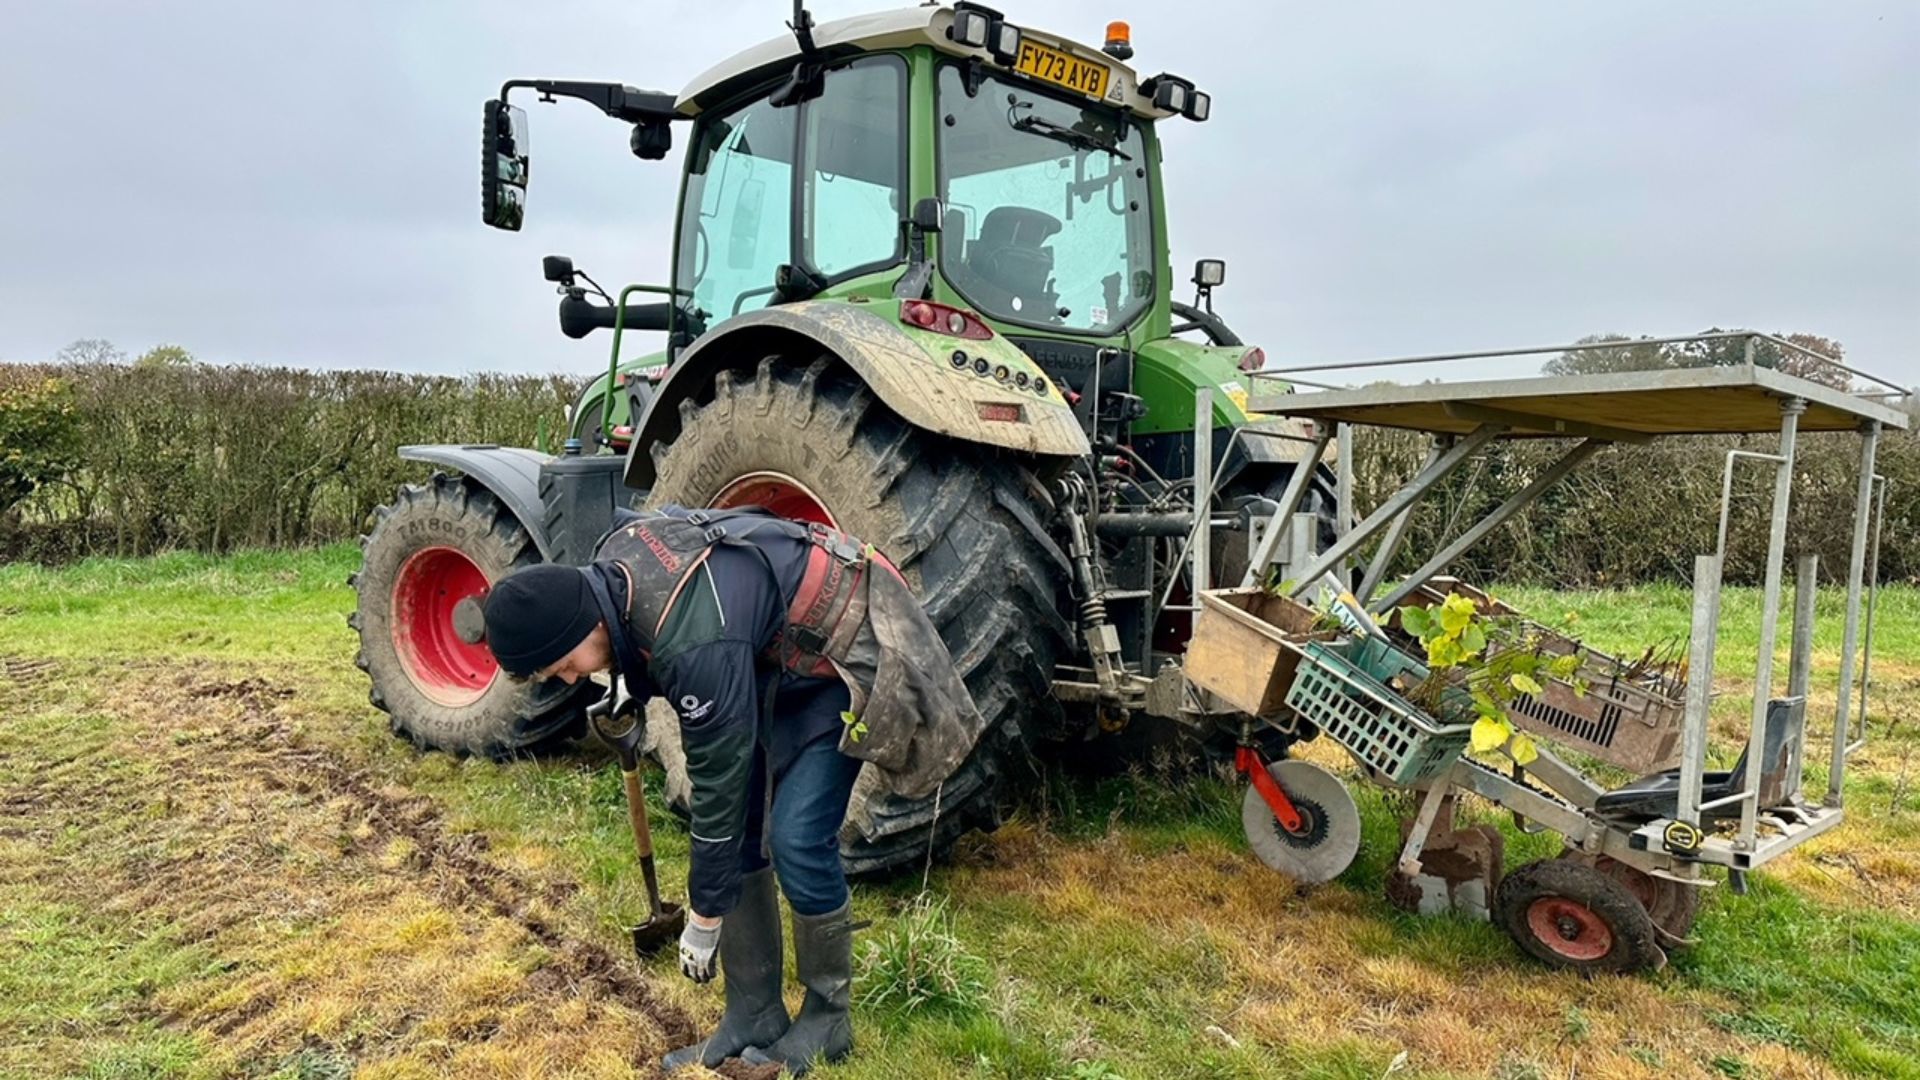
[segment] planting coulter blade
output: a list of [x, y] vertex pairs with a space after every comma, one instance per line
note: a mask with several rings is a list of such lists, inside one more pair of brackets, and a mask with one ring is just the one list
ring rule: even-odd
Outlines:
[[1292, 803], [1300, 821], [1297, 830], [1284, 826], [1257, 787], [1249, 786], [1243, 804], [1242, 823], [1252, 852], [1267, 866], [1305, 884], [1319, 884], [1334, 879], [1351, 864], [1357, 853], [1361, 836], [1360, 818], [1355, 802], [1343, 783], [1330, 772], [1305, 761], [1287, 760], [1270, 763], [1268, 773]]

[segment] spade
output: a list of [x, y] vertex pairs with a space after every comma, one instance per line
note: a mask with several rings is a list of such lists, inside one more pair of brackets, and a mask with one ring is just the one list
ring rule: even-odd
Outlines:
[[630, 696], [616, 706], [617, 688], [610, 688], [606, 697], [587, 710], [596, 734], [614, 750], [619, 758], [630, 821], [649, 903], [649, 916], [644, 922], [629, 929], [636, 954], [645, 959], [673, 946], [684, 926], [687, 912], [681, 905], [663, 903], [658, 881], [644, 795], [643, 781], [638, 770], [638, 750], [643, 730], [639, 715], [640, 701]]

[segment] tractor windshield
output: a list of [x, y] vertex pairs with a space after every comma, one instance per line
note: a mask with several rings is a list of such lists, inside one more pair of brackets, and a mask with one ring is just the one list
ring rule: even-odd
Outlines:
[[1126, 325], [1147, 305], [1153, 294], [1153, 238], [1144, 142], [1139, 124], [1104, 106], [1056, 98], [1043, 91], [987, 76], [970, 95], [962, 67], [943, 67], [939, 84], [941, 194], [948, 212], [939, 243], [941, 272], [970, 304], [996, 318], [1030, 326], [1104, 334]]

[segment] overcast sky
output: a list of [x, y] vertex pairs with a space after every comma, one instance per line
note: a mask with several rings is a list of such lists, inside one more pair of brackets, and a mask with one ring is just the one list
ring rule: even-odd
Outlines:
[[[1132, 21], [1140, 71], [1186, 74], [1215, 96], [1213, 119], [1165, 129], [1176, 275], [1201, 255], [1229, 260], [1220, 306], [1238, 332], [1282, 363], [1559, 342], [1598, 331], [1673, 335], [1716, 325], [1818, 333], [1841, 340], [1856, 364], [1920, 384], [1920, 11], [1912, 0], [1397, 4], [1195, 0], [1004, 0], [1013, 20], [1096, 43], [1108, 18]], [[623, 2], [8, 2], [0, 27], [0, 360], [43, 360], [73, 338], [108, 338], [131, 353], [167, 341], [219, 362], [432, 370], [581, 370], [604, 362], [605, 338], [563, 339], [538, 257], [566, 252], [603, 282], [665, 281], [683, 127], [670, 162], [643, 163], [628, 155], [626, 130], [580, 103], [530, 107], [534, 180], [525, 232], [501, 234], [478, 222], [477, 152], [480, 106], [508, 76], [607, 79], [674, 91], [715, 60], [783, 31], [785, 0], [627, 0]], [[822, 20], [883, 7], [858, 0], [814, 0]]]

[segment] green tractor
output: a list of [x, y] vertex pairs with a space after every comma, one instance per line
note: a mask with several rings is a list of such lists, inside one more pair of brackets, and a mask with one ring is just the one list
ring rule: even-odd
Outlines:
[[[934, 618], [990, 727], [976, 751], [935, 797], [920, 803], [858, 789], [842, 850], [856, 873], [914, 864], [974, 827], [992, 827], [1047, 743], [1071, 759], [1122, 760], [1175, 747], [1212, 756], [1233, 752], [1245, 718], [1210, 706], [1180, 676], [1200, 569], [1205, 585], [1241, 583], [1256, 534], [1297, 469], [1309, 468], [1305, 506], [1331, 518], [1333, 477], [1300, 440], [1248, 435], [1244, 373], [1263, 362], [1211, 310], [1223, 263], [1199, 261], [1194, 305], [1176, 300], [1160, 165], [1162, 125], [1206, 120], [1211, 98], [1177, 75], [1138, 76], [1123, 23], [1097, 49], [1022, 25], [963, 1], [815, 24], [798, 2], [790, 33], [711, 68], [677, 96], [607, 83], [511, 80], [483, 112], [483, 220], [498, 229], [523, 226], [529, 170], [526, 116], [508, 95], [584, 99], [627, 126], [638, 158], [664, 159], [680, 126], [688, 145], [670, 284], [606, 291], [562, 256], [544, 260], [568, 337], [611, 331], [612, 364], [579, 393], [561, 454], [488, 446], [407, 446], [400, 455], [447, 469], [377, 510], [357, 584], [360, 663], [395, 731], [425, 748], [495, 757], [577, 734], [597, 686], [519, 685], [500, 677], [479, 635], [477, 600], [501, 574], [538, 560], [584, 563], [619, 505], [762, 506], [785, 516], [828, 522], [875, 543], [900, 566]], [[674, 724], [651, 723], [650, 751], [666, 769], [669, 799], [686, 797]], [[641, 330], [665, 334], [664, 351], [622, 360], [622, 337]]]

